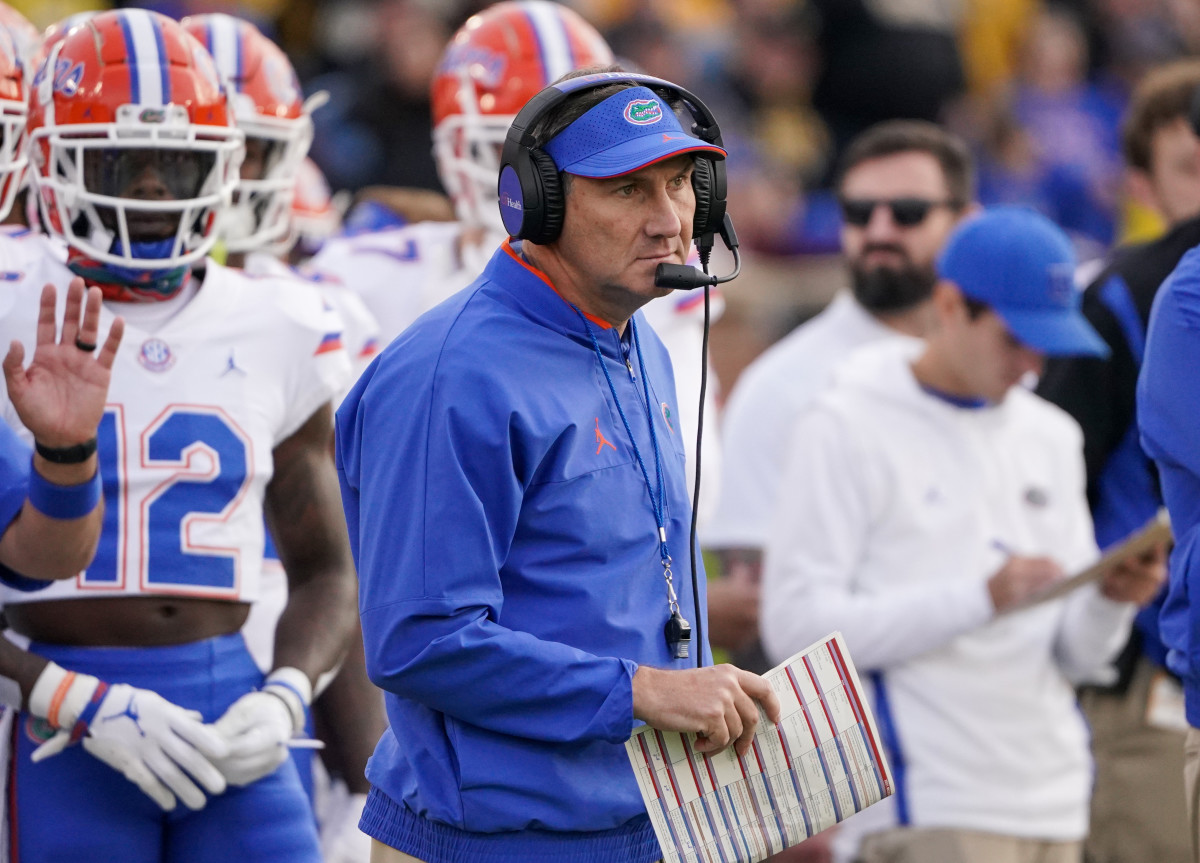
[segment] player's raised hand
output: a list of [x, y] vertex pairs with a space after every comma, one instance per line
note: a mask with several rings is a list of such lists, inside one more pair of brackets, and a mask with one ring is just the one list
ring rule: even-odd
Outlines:
[[13, 341], [3, 362], [3, 369], [10, 399], [19, 417], [38, 443], [51, 448], [72, 447], [86, 442], [94, 437], [104, 410], [114, 360], [124, 329], [123, 318], [115, 318], [101, 345], [99, 330], [101, 294], [98, 288], [86, 289], [82, 279], [74, 278], [68, 287], [60, 338], [56, 318], [56, 291], [52, 285], [45, 285], [40, 301], [35, 350], [28, 368], [24, 367], [25, 353], [21, 342]]
[[204, 807], [208, 795], [223, 793], [227, 782], [212, 762], [229, 754], [224, 739], [203, 722], [201, 715], [173, 704], [152, 691], [121, 684], [111, 686], [90, 675], [68, 672], [51, 662], [43, 672], [30, 696], [30, 711], [47, 719], [59, 732], [32, 752], [32, 759], [35, 763], [57, 754], [74, 742], [81, 741], [84, 749], [132, 781], [164, 810], [174, 810], [177, 798], [194, 811]]
[[780, 721], [780, 704], [768, 682], [760, 676], [726, 664], [697, 669], [681, 670], [664, 670], [640, 666], [633, 678], [633, 715], [656, 729], [697, 733], [696, 751], [706, 753], [717, 752], [732, 744], [739, 755], [744, 755], [750, 745], [759, 722], [758, 702], [770, 721]]

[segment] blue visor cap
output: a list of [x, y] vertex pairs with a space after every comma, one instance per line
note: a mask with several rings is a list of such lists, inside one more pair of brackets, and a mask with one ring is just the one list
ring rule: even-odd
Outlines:
[[623, 175], [681, 153], [702, 152], [713, 158], [722, 159], [727, 155], [725, 150], [686, 133], [668, 104], [647, 87], [635, 87], [622, 90], [592, 108], [547, 143], [544, 148], [560, 171], [589, 178], [607, 178]]
[[940, 277], [955, 283], [966, 296], [986, 304], [1001, 317], [1014, 337], [1032, 349], [1049, 356], [1081, 355], [1107, 357], [1110, 349], [1080, 312], [1081, 295], [1073, 281], [1076, 259], [1068, 237], [1054, 222], [1028, 208], [999, 206], [967, 220], [952, 233], [936, 265]]

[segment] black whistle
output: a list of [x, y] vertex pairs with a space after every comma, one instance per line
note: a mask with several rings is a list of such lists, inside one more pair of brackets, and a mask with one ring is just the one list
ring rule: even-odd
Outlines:
[[673, 659], [685, 659], [689, 657], [691, 634], [691, 627], [687, 620], [676, 611], [669, 618], [664, 627], [664, 633], [667, 645]]

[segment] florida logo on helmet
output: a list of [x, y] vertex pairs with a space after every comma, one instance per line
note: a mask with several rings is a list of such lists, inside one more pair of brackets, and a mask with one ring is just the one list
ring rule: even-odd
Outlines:
[[82, 63], [76, 63], [72, 65], [69, 61], [60, 60], [56, 63], [53, 87], [54, 92], [59, 93], [68, 98], [73, 97], [78, 91], [84, 75], [84, 67]]

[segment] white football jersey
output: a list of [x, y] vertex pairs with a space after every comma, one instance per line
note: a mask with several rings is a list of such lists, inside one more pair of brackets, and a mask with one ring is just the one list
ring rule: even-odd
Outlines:
[[360, 297], [340, 280], [328, 280], [302, 273], [274, 256], [263, 252], [253, 252], [246, 255], [244, 272], [254, 278], [271, 277], [298, 281], [315, 287], [328, 304], [336, 311], [343, 323], [343, 344], [352, 367], [352, 375], [345, 388], [336, 395], [335, 404], [339, 404], [353, 384], [382, 348], [380, 329], [375, 317]]
[[[31, 594], [5, 589], [0, 595], [5, 604], [53, 599], [135, 595], [167, 595], [252, 601], [258, 596], [264, 544], [263, 497], [273, 471], [273, 450], [346, 384], [350, 366], [340, 340], [341, 322], [313, 288], [296, 281], [252, 278], [209, 261], [200, 288], [173, 316], [148, 331], [129, 322], [114, 367], [107, 408], [98, 431], [100, 466], [106, 506], [104, 526], [96, 558], [85, 572]], [[47, 281], [60, 288], [60, 304], [71, 274], [61, 263], [46, 257], [0, 297], [0, 340], [21, 339], [29, 357], [33, 353], [39, 293]], [[115, 313], [141, 311], [123, 303], [105, 303], [100, 330], [105, 333]], [[8, 400], [4, 400], [5, 419], [28, 439]]]
[[359, 296], [379, 324], [381, 344], [386, 345], [423, 313], [472, 282], [503, 238], [492, 244], [485, 243], [480, 261], [464, 260], [460, 243], [461, 225], [455, 222], [422, 222], [397, 228], [329, 239], [302, 270], [306, 276], [324, 282], [343, 285]]
[[2, 225], [0, 229], [0, 283], [11, 284], [18, 282], [25, 273], [47, 258], [65, 263], [67, 256], [67, 248], [64, 243], [38, 231], [20, 225]]

